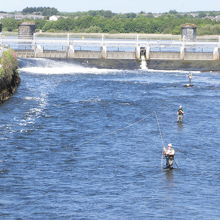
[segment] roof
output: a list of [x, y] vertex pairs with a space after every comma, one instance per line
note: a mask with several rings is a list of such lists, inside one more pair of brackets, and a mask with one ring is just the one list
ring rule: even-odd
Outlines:
[[182, 24], [181, 27], [184, 28], [194, 28], [198, 27], [194, 24], [186, 23], [188, 24]]
[[27, 26], [25, 25], [30, 26], [35, 25], [35, 23], [33, 22], [24, 22], [19, 25], [23, 26]]

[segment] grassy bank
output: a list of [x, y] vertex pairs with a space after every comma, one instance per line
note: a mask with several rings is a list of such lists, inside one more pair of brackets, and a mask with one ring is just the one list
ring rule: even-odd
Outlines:
[[9, 49], [9, 50], [3, 52], [2, 56], [0, 60], [0, 103], [2, 103], [8, 99], [9, 99], [11, 95], [15, 92], [17, 87], [18, 87], [20, 80], [20, 78], [17, 70], [18, 68], [18, 64], [15, 52], [13, 50]]

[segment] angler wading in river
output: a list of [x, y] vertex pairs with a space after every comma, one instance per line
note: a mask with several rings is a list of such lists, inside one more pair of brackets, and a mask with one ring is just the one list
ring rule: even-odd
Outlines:
[[182, 122], [183, 120], [184, 112], [182, 106], [180, 105], [178, 110], [177, 113], [177, 122]]
[[174, 161], [175, 151], [172, 146], [172, 144], [168, 144], [167, 148], [164, 147], [163, 150], [163, 155], [165, 156], [166, 162], [166, 167], [164, 168], [169, 169], [173, 169], [173, 165]]

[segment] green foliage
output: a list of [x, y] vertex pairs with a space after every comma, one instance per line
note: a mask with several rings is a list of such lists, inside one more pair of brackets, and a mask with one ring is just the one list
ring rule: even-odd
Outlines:
[[179, 13], [175, 10], [171, 10], [170, 9], [169, 14], [177, 14]]
[[96, 26], [90, 26], [89, 28], [85, 29], [85, 32], [88, 33], [98, 33], [102, 32], [102, 29], [100, 27]]
[[88, 14], [88, 16], [100, 16], [108, 18], [111, 18], [116, 14], [114, 13], [109, 10], [91, 10], [87, 12]]
[[1, 20], [2, 26], [4, 31], [12, 31], [17, 29], [18, 27], [18, 21], [14, 20], [16, 19], [10, 18], [4, 18], [2, 19]]
[[204, 12], [199, 12], [198, 17], [201, 18], [206, 17], [206, 13]]
[[200, 26], [197, 31], [199, 35], [209, 35], [211, 33], [214, 35], [220, 35], [220, 24], [216, 24], [212, 25], [208, 24], [206, 25]]
[[4, 72], [2, 67], [0, 67], [0, 78], [4, 76]]
[[[107, 10], [93, 10], [85, 12], [59, 13], [59, 14], [65, 15], [65, 18], [61, 18], [56, 21], [40, 20], [35, 20], [37, 30], [41, 30], [45, 32], [69, 32], [108, 33], [155, 33], [176, 34], [180, 34], [182, 24], [192, 23], [196, 25], [199, 34], [219, 34], [219, 28], [220, 22], [215, 21], [210, 19], [205, 19], [204, 16], [209, 14], [216, 15], [220, 14], [220, 12], [197, 12], [198, 17], [193, 17], [191, 14], [187, 13], [186, 14], [180, 13], [174, 10], [171, 10], [167, 13], [165, 13], [158, 17], [154, 17], [153, 13], [147, 13], [143, 12], [137, 13], [123, 13], [117, 14]], [[3, 30], [9, 31], [17, 29], [18, 25], [21, 21], [17, 21], [11, 18], [1, 19], [3, 26]], [[43, 11], [47, 11], [47, 15], [52, 14], [48, 12], [54, 11], [53, 13], [57, 13], [54, 8], [36, 7], [27, 8], [22, 11], [25, 13], [43, 13]]]
[[[137, 15], [133, 13], [119, 14], [115, 15], [112, 17], [107, 17], [103, 12], [105, 11], [89, 11], [89, 12], [81, 14], [81, 16], [76, 16], [65, 18], [60, 19], [57, 21], [50, 21], [46, 22], [42, 29], [44, 31], [54, 31], [83, 32], [118, 33], [161, 33], [176, 34], [180, 34], [181, 29], [181, 25], [187, 23], [195, 23], [198, 27], [205, 25], [209, 25], [220, 24], [220, 22], [215, 22], [208, 19], [193, 18], [192, 16], [182, 16], [173, 11], [171, 13], [164, 14], [163, 16], [157, 17], [148, 16], [148, 14], [139, 14]], [[208, 33], [212, 35], [212, 32]]]
[[18, 64], [15, 52], [11, 49], [8, 50], [3, 52], [1, 60], [1, 65], [2, 65], [0, 73], [2, 74], [0, 75], [6, 77], [4, 78], [8, 78], [10, 79], [14, 73], [16, 71], [17, 71]]
[[40, 14], [44, 16], [49, 16], [56, 15], [60, 12], [57, 9], [52, 7], [53, 8], [49, 7], [27, 7], [23, 9], [22, 12], [24, 14], [30, 14], [34, 13], [36, 14]]
[[36, 19], [35, 22], [36, 27], [38, 30], [42, 30], [43, 26], [48, 22], [46, 20]]

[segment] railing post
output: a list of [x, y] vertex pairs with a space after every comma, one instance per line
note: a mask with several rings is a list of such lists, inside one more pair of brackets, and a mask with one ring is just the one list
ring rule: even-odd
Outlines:
[[136, 59], [140, 59], [141, 55], [140, 57], [140, 46], [138, 44], [136, 47]]
[[[39, 52], [40, 53], [43, 53], [43, 49], [41, 45], [37, 45], [37, 43], [35, 49], [34, 53], [34, 57], [38, 57]], [[39, 57], [40, 57], [40, 56], [39, 55]]]
[[104, 43], [104, 34], [102, 34], [102, 47]]
[[101, 58], [102, 58], [106, 59], [107, 57], [107, 47], [104, 42], [104, 34], [102, 34], [102, 38], [101, 47]]
[[70, 35], [71, 34], [67, 33], [67, 44], [69, 47], [70, 43]]
[[102, 49], [101, 54], [102, 52], [102, 58], [106, 59], [107, 57], [107, 46], [106, 45], [102, 45]]
[[146, 46], [146, 60], [150, 60], [150, 47], [149, 42]]
[[137, 33], [136, 40], [137, 46], [139, 43], [139, 35]]
[[185, 45], [183, 41], [181, 48], [180, 46], [180, 59], [183, 60], [185, 59]]
[[219, 60], [220, 58], [220, 49], [219, 44], [218, 46], [214, 48], [213, 53], [213, 60]]
[[67, 57], [69, 58], [74, 57], [75, 49], [74, 50], [74, 45], [69, 45], [68, 49], [68, 53]]

